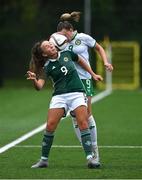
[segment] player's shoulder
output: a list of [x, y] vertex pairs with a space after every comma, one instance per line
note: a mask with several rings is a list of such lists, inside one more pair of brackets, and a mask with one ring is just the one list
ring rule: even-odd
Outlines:
[[91, 36], [85, 33], [81, 32], [82, 33], [78, 33], [76, 37], [77, 38], [83, 40], [89, 39], [92, 38]]
[[74, 52], [69, 50], [63, 50], [65, 51], [61, 51], [61, 55], [64, 54], [72, 54], [73, 53], [74, 55]]
[[82, 32], [81, 33], [77, 33], [76, 37], [79, 38], [87, 37], [85, 36], [88, 35]]
[[64, 51], [62, 51], [61, 54], [62, 57], [67, 56], [72, 56], [70, 57], [75, 56], [77, 55], [78, 56], [77, 54], [72, 51], [66, 50]]
[[72, 52], [68, 50], [63, 50], [65, 51], [61, 51], [61, 55], [70, 54]]
[[77, 36], [80, 37], [86, 37], [90, 36], [91, 37], [90, 35], [82, 32], [80, 33], [78, 33]]

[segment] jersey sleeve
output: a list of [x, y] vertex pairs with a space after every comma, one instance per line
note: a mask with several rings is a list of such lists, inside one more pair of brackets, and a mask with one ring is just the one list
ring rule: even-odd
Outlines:
[[95, 47], [96, 43], [96, 40], [89, 35], [87, 34], [82, 33], [82, 38], [83, 36], [84, 41], [87, 46], [92, 48]]
[[49, 66], [49, 62], [51, 61], [47, 61], [44, 65], [44, 73], [47, 79], [48, 76], [50, 76]]
[[72, 60], [73, 61], [77, 62], [79, 57], [78, 55], [71, 51], [70, 52]]

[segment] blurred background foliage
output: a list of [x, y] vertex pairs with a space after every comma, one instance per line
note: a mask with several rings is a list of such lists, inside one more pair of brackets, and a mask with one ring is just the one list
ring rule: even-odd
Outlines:
[[[80, 11], [82, 12], [82, 16], [77, 28], [79, 32], [84, 31], [84, 0], [0, 0], [0, 52], [0, 85], [5, 84], [6, 79], [16, 78], [20, 78], [25, 79], [24, 75], [28, 69], [28, 65], [30, 58], [31, 48], [35, 42], [44, 39], [48, 38], [52, 33], [56, 31], [56, 27], [59, 20], [60, 15], [65, 12]], [[109, 36], [110, 40], [117, 40], [136, 41], [142, 45], [142, 38], [141, 34], [142, 30], [142, 0], [91, 0], [91, 34], [98, 42], [103, 40], [105, 35]]]

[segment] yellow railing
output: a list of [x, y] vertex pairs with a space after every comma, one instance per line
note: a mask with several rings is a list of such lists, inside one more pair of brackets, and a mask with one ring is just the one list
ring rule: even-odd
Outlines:
[[[129, 89], [131, 90], [136, 89], [140, 87], [140, 65], [139, 61], [140, 55], [140, 47], [138, 43], [136, 42], [122, 42], [124, 41], [116, 42], [111, 42], [111, 44], [108, 40], [100, 44], [102, 44], [102, 45], [105, 49], [107, 53], [108, 57], [109, 60], [110, 58], [114, 67], [114, 70], [112, 74], [112, 88], [115, 89]], [[105, 73], [101, 58], [100, 60], [100, 57], [96, 57], [98, 58], [97, 63], [97, 73], [103, 75], [101, 76], [105, 77]], [[103, 89], [105, 88], [105, 84], [107, 83], [97, 83], [98, 88]]]

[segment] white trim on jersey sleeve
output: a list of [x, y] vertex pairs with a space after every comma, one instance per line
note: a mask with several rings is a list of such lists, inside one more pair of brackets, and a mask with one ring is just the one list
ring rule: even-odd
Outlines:
[[48, 66], [49, 62], [49, 61], [48, 59], [44, 65], [45, 66], [43, 67]]

